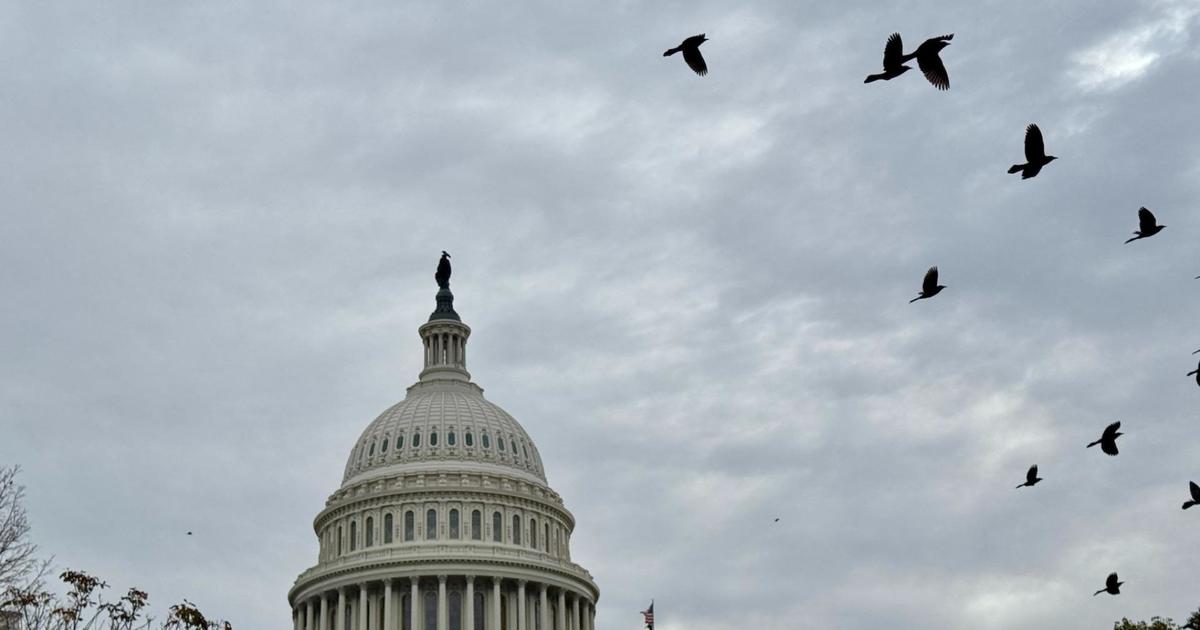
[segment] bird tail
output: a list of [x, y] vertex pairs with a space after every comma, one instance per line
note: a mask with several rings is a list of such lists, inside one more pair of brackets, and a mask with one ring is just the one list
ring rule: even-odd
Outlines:
[[1140, 235], [1138, 235], [1124, 242], [1126, 244], [1142, 238]]
[[1096, 596], [1106, 591], [1106, 589], [1102, 589], [1095, 592], [1093, 596]]
[[1098, 444], [1102, 441], [1098, 440], [1097, 440], [1087, 445], [1088, 448], [1092, 447]]
[[1022, 487], [1024, 487], [1029, 484], [1025, 483], [1027, 484], [1023, 484], [1016, 486], [1016, 489], [1018, 489]]
[[1182, 509], [1186, 510], [1193, 506], [1199, 504], [1195, 501], [1188, 501], [1184, 503], [1183, 502]]
[[914, 298], [909, 302], [910, 304], [921, 299], [925, 298], [927, 296], [921, 295], [917, 296], [919, 297]]
[[679, 48], [671, 48], [673, 49], [669, 49], [663, 53], [664, 57], [673, 55], [674, 54], [680, 50]]
[[1025, 165], [1021, 164], [1014, 164], [1006, 171], [1010, 174], [1014, 174], [1022, 171]]
[[1192, 371], [1186, 374], [1189, 376], [1194, 375], [1200, 373], [1200, 369]]
[[868, 83], [873, 82], [879, 80], [883, 78], [883, 74], [873, 74], [867, 76], [864, 83]]

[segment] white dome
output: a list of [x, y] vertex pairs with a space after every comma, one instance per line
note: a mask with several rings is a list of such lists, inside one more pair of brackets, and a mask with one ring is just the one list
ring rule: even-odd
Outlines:
[[434, 464], [441, 469], [447, 464], [501, 466], [511, 473], [512, 469], [544, 485], [546, 481], [540, 456], [530, 437], [514, 418], [498, 406], [486, 400], [475, 384], [455, 381], [414, 384], [405, 399], [386, 410], [369, 425], [356, 442], [345, 467], [343, 487], [366, 477], [394, 472], [396, 468], [423, 467]]

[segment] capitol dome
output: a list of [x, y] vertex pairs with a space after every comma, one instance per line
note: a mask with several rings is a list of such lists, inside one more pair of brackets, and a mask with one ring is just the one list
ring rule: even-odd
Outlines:
[[380, 414], [353, 443], [340, 484], [312, 523], [320, 545], [317, 562], [299, 576], [288, 594], [295, 630], [592, 630], [598, 590], [589, 572], [571, 561], [570, 540], [576, 522], [559, 495], [549, 486], [538, 449], [522, 426], [500, 407], [486, 399], [466, 368], [466, 344], [471, 331], [455, 311], [449, 286], [448, 256], [443, 256], [436, 310], [418, 330], [424, 347], [424, 368], [403, 399]]

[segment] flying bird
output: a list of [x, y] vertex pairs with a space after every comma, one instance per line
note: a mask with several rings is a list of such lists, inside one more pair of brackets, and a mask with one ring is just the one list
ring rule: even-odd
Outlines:
[[915, 58], [921, 70], [929, 82], [940, 90], [948, 90], [950, 84], [947, 70], [939, 56], [940, 51], [949, 45], [954, 34], [949, 34], [928, 39], [921, 44], [914, 52], [902, 56], [898, 61], [902, 63]]
[[1144, 207], [1141, 207], [1138, 212], [1139, 222], [1139, 230], [1134, 232], [1136, 236], [1124, 242], [1127, 244], [1133, 241], [1152, 236], [1156, 234], [1167, 226], [1157, 224], [1156, 218], [1151, 211]]
[[700, 52], [699, 47], [703, 42], [709, 41], [704, 33], [686, 38], [679, 46], [669, 49], [663, 53], [664, 57], [673, 55], [677, 52], [682, 52], [684, 61], [698, 76], [705, 76], [709, 70]]
[[1196, 381], [1198, 386], [1200, 386], [1200, 366], [1199, 364], [1197, 370], [1192, 371], [1187, 374], [1189, 376], [1196, 375]]
[[922, 289], [918, 297], [910, 300], [910, 304], [918, 300], [930, 298], [939, 293], [946, 286], [937, 284], [938, 280], [938, 270], [937, 266], [932, 266], [927, 272], [924, 277]]
[[1119, 453], [1116, 443], [1116, 439], [1124, 433], [1118, 432], [1122, 423], [1118, 421], [1107, 426], [1100, 439], [1087, 445], [1088, 448], [1099, 444], [1103, 452], [1111, 456], [1115, 456]]
[[776, 518], [775, 517], [774, 522], [779, 522], [780, 520], [780, 518]]
[[1037, 476], [1038, 472], [1038, 466], [1035, 464], [1028, 469], [1026, 477], [1026, 482], [1016, 487], [1016, 488], [1027, 487], [1025, 486], [1032, 487], [1044, 479]]
[[1118, 580], [1117, 573], [1114, 572], [1109, 575], [1106, 581], [1106, 587], [1095, 592], [1094, 596], [1104, 592], [1114, 595], [1120, 594], [1120, 586], [1124, 584]]
[[1045, 155], [1044, 140], [1039, 127], [1035, 123], [1027, 126], [1024, 143], [1024, 149], [1027, 163], [1012, 165], [1008, 170], [1009, 174], [1022, 173], [1022, 179], [1028, 179], [1036, 176], [1044, 166], [1057, 158], [1051, 155]]
[[192, 536], [193, 534], [193, 532], [189, 531], [185, 533], [187, 534], [185, 535]]
[[888, 39], [884, 49], [883, 64], [883, 73], [867, 75], [864, 84], [879, 80], [889, 80], [899, 76], [912, 68], [903, 64], [902, 40], [899, 33], [893, 33]]
[[1200, 486], [1195, 482], [1189, 481], [1189, 487], [1191, 498], [1192, 499], [1182, 504], [1182, 509], [1186, 510], [1195, 505], [1200, 505]]

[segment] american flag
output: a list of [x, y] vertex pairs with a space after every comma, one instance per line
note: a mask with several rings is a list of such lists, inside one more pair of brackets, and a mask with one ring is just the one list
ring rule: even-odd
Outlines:
[[654, 622], [654, 603], [652, 599], [652, 602], [647, 610], [642, 611], [644, 618], [644, 622], [647, 627], [653, 630]]

